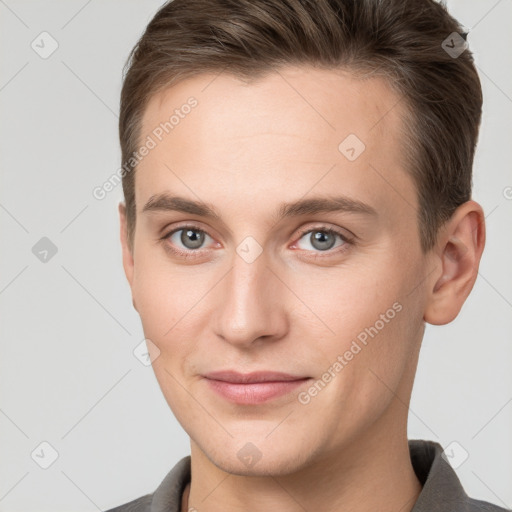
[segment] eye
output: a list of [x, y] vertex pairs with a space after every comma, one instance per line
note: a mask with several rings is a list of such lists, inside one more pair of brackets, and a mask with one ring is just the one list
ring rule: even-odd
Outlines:
[[188, 252], [197, 252], [198, 248], [200, 250], [207, 239], [213, 240], [206, 232], [198, 228], [197, 226], [190, 225], [188, 226], [182, 226], [169, 232], [163, 236], [161, 240], [164, 241], [171, 250], [180, 254], [185, 254]]
[[[323, 226], [301, 232], [300, 234], [300, 238], [294, 245], [298, 246], [299, 249], [310, 250], [322, 252], [327, 252], [334, 248], [343, 248], [340, 250], [344, 250], [346, 246], [350, 244], [351, 240], [344, 234], [334, 229]], [[337, 239], [341, 242], [336, 245]], [[331, 252], [338, 252], [337, 250]]]

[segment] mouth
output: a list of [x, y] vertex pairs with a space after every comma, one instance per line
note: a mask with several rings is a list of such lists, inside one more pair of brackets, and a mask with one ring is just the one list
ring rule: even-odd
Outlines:
[[310, 377], [300, 376], [280, 372], [266, 371], [261, 371], [244, 374], [233, 371], [222, 371], [220, 372], [212, 372], [203, 376], [211, 390], [231, 402], [242, 405], [257, 405], [290, 393], [295, 389], [311, 379]]

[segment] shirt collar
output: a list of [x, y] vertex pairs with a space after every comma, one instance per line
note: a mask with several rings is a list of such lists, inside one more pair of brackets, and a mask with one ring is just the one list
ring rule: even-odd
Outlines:
[[443, 457], [443, 448], [438, 442], [419, 440], [409, 440], [409, 447], [412, 465], [417, 477], [423, 487], [417, 500], [411, 512], [455, 512], [467, 510], [468, 498], [455, 472], [450, 465]]

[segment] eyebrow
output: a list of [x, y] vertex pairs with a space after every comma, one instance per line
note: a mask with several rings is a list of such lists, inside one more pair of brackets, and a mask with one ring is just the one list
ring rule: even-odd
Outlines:
[[[297, 201], [288, 203], [283, 203], [279, 205], [275, 219], [277, 221], [283, 218], [332, 212], [343, 212], [378, 216], [377, 212], [374, 208], [367, 204], [358, 200], [343, 196], [336, 196], [334, 197], [315, 197], [307, 199], [301, 199]], [[141, 212], [174, 211], [196, 215], [217, 220], [222, 218], [211, 204], [201, 201], [197, 201], [178, 196], [174, 196], [164, 193], [151, 196], [143, 208]]]

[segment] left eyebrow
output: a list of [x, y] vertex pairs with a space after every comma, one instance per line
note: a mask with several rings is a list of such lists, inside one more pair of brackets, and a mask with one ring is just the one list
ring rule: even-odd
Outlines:
[[363, 202], [344, 196], [337, 196], [335, 197], [315, 197], [308, 199], [303, 199], [290, 203], [284, 203], [280, 205], [276, 218], [279, 220], [283, 218], [304, 215], [310, 215], [319, 213], [338, 212], [343, 212], [369, 215], [377, 217], [378, 213], [373, 207]]
[[[378, 213], [373, 207], [363, 202], [344, 196], [336, 196], [334, 197], [316, 197], [280, 204], [274, 217], [276, 222], [284, 218], [306, 215], [312, 215], [320, 213], [337, 212], [343, 212], [370, 215], [377, 217]], [[142, 212], [159, 211], [178, 211], [184, 213], [192, 214], [213, 219], [220, 220], [221, 216], [211, 204], [200, 201], [193, 200], [178, 196], [174, 196], [164, 193], [151, 196], [143, 208]]]

